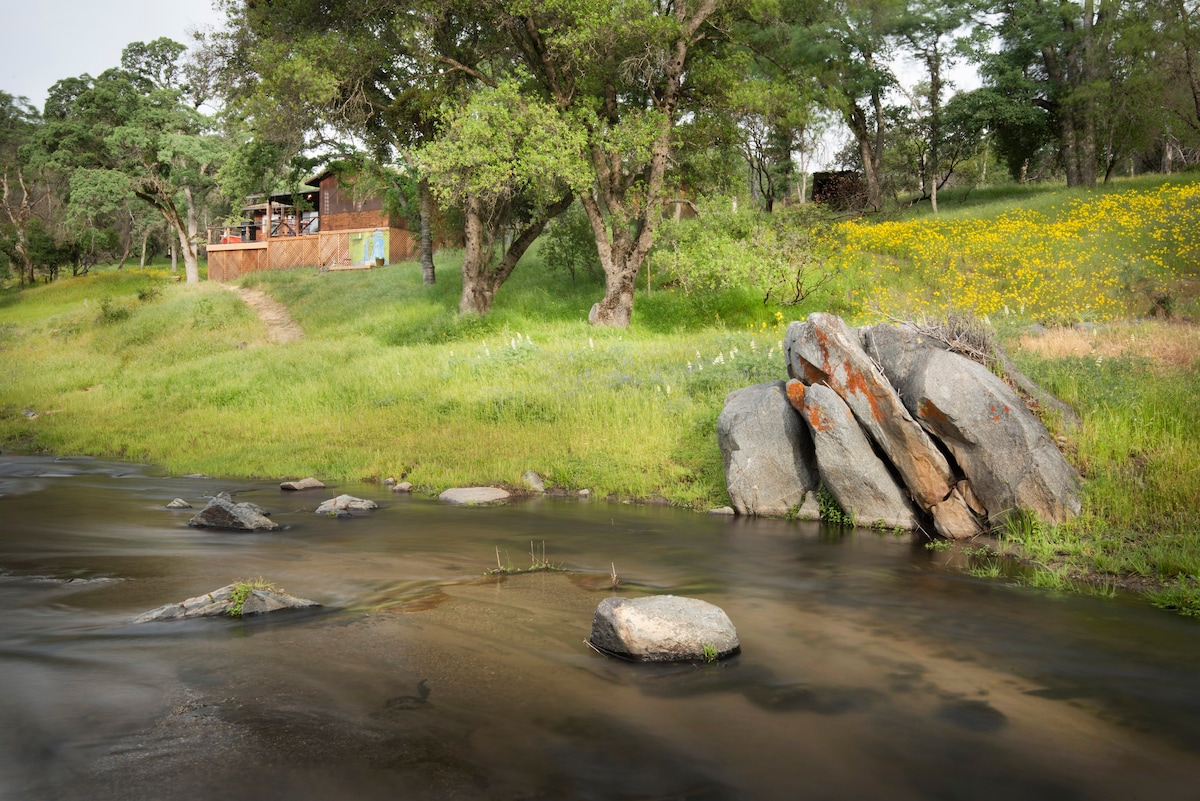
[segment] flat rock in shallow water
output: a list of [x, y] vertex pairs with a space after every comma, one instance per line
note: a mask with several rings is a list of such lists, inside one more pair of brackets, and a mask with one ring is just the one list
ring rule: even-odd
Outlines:
[[496, 504], [506, 502], [509, 497], [509, 493], [502, 489], [491, 487], [473, 487], [469, 488], [451, 488], [439, 494], [439, 500], [456, 505], [479, 505]]
[[134, 618], [133, 623], [220, 616], [241, 617], [286, 609], [314, 608], [321, 605], [313, 601], [295, 597], [281, 591], [268, 588], [253, 588], [242, 597], [241, 609], [237, 610], [236, 583], [196, 597], [190, 598], [180, 603], [167, 604]]
[[738, 652], [740, 648], [736, 630], [724, 611], [715, 605], [698, 599], [667, 595], [632, 599], [608, 598], [600, 602], [594, 615], [590, 643], [601, 651], [642, 661], [687, 661], [720, 659]]
[[189, 509], [193, 508], [191, 504], [179, 498], [175, 498], [165, 506], [169, 509], [175, 510], [179, 509]]
[[348, 514], [352, 512], [376, 510], [379, 505], [373, 501], [357, 498], [346, 493], [324, 502], [315, 510], [317, 514], [334, 515]]
[[239, 531], [271, 531], [279, 529], [279, 525], [268, 518], [260, 506], [252, 503], [235, 503], [229, 494], [222, 492], [216, 496], [199, 512], [188, 521], [188, 525], [194, 527], [216, 528]]
[[280, 484], [281, 490], [294, 491], [299, 491], [311, 489], [319, 489], [327, 487], [324, 483], [319, 480], [312, 477], [308, 477], [297, 481], [287, 481]]

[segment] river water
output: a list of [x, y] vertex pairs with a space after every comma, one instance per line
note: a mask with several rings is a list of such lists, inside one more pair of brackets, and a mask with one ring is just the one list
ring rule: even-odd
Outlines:
[[[906, 538], [781, 521], [724, 519], [662, 508], [544, 499], [491, 508], [457, 508], [359, 483], [302, 493], [282, 493], [274, 483], [163, 477], [148, 467], [100, 461], [0, 455], [0, 793], [2, 799], [682, 799], [1107, 799], [1200, 797], [1200, 625], [1135, 600], [1066, 596], [970, 577]], [[629, 597], [658, 592], [699, 597], [725, 608], [738, 630], [743, 653], [720, 664], [659, 666], [610, 660], [585, 645], [595, 604], [614, 591]], [[260, 574], [292, 593], [324, 604], [318, 612], [132, 625], [130, 619], [152, 608]], [[188, 513], [163, 508], [175, 496], [197, 505], [223, 489], [265, 507], [286, 528], [275, 534], [233, 534], [187, 528]], [[316, 516], [315, 505], [341, 491], [378, 501], [381, 509], [349, 520]], [[568, 571], [482, 578], [497, 561], [528, 566], [530, 543]]]

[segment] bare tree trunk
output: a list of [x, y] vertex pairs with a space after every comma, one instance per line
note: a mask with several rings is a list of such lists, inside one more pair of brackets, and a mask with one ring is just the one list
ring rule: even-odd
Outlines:
[[422, 280], [425, 285], [434, 285], [436, 280], [435, 267], [433, 256], [433, 234], [434, 212], [435, 206], [432, 192], [427, 178], [422, 177], [418, 184], [418, 196], [420, 239], [420, 253], [419, 257], [422, 274]]
[[133, 238], [131, 233], [129, 237], [126, 238], [122, 255], [116, 269], [118, 270], [122, 270], [132, 250]]
[[186, 230], [180, 229], [180, 237], [184, 256], [186, 280], [189, 284], [199, 283], [197, 238], [198, 229], [194, 198], [190, 187], [185, 187], [183, 191], [186, 207]]
[[143, 231], [139, 268], [143, 270], [146, 266], [146, 257], [148, 245], [148, 240], [150, 236], [149, 230]]
[[26, 186], [22, 169], [18, 166], [15, 170], [21, 194], [20, 202], [14, 207], [7, 169], [0, 176], [0, 201], [15, 231], [15, 248], [21, 259], [19, 274], [22, 285], [35, 283], [35, 267], [29, 254], [26, 229], [32, 215], [32, 204]]

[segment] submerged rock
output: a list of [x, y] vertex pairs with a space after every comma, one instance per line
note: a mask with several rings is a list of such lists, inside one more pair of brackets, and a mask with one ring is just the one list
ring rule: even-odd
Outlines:
[[272, 531], [281, 528], [278, 524], [268, 518], [262, 508], [255, 504], [246, 502], [235, 503], [228, 493], [222, 492], [212, 498], [206, 506], [188, 521], [189, 526], [241, 531]]
[[280, 489], [288, 491], [299, 491], [311, 489], [321, 489], [327, 486], [319, 480], [312, 477], [308, 477], [297, 481], [288, 481], [280, 483]]
[[378, 504], [373, 501], [359, 498], [346, 494], [342, 494], [332, 499], [326, 500], [315, 509], [316, 514], [340, 516], [348, 516], [351, 512], [370, 511], [378, 509]]
[[491, 487], [472, 487], [470, 488], [453, 488], [446, 490], [439, 495], [439, 500], [456, 505], [482, 505], [497, 504], [506, 502], [510, 496], [508, 492], [502, 489]]
[[740, 650], [736, 630], [725, 612], [717, 606], [698, 599], [668, 595], [632, 599], [608, 598], [600, 602], [594, 614], [590, 643], [603, 652], [642, 661], [711, 661], [735, 654]]
[[300, 609], [317, 607], [321, 605], [311, 600], [296, 597], [268, 586], [258, 587], [242, 583], [234, 583], [205, 594], [191, 598], [179, 603], [167, 604], [136, 617], [132, 622], [137, 623], [167, 620], [217, 616], [240, 617], [288, 609]]

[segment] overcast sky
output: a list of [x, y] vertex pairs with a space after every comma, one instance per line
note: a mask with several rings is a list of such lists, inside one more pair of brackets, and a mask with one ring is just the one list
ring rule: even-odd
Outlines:
[[0, 20], [5, 32], [3, 44], [0, 48], [0, 89], [14, 95], [27, 97], [40, 111], [50, 87], [60, 79], [87, 73], [94, 76], [109, 68], [119, 66], [121, 50], [132, 41], [149, 41], [165, 36], [190, 46], [190, 30], [220, 23], [223, 16], [212, 7], [211, 0], [0, 0]]

